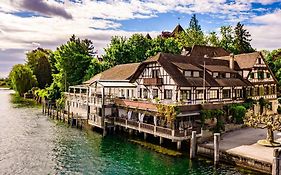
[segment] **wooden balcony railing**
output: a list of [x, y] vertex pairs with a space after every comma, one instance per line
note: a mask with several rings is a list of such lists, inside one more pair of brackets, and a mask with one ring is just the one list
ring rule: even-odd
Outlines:
[[163, 84], [163, 79], [161, 78], [144, 78], [143, 80], [143, 84], [147, 86], [159, 86]]
[[[191, 135], [191, 130], [173, 130], [169, 128], [165, 128], [160, 126], [155, 126], [151, 124], [144, 123], [140, 123], [136, 121], [131, 120], [127, 120], [123, 118], [119, 118], [117, 117], [114, 124], [117, 125], [121, 125], [121, 126], [133, 129], [152, 134], [159, 136], [168, 138], [173, 139], [180, 139], [182, 140], [187, 138], [187, 137]], [[200, 131], [199, 133], [200, 127], [198, 130], [198, 134], [200, 133]]]

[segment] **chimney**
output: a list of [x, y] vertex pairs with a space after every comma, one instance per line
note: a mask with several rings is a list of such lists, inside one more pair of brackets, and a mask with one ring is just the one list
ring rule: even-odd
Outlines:
[[234, 69], [234, 54], [232, 53], [230, 54], [229, 67], [230, 69]]

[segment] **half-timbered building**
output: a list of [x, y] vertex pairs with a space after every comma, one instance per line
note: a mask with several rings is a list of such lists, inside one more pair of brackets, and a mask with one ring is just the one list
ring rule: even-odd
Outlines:
[[[188, 52], [183, 55], [176, 55], [164, 53], [159, 53], [143, 62], [130, 64], [118, 65], [97, 75], [82, 85], [70, 87], [67, 100], [68, 109], [86, 117], [91, 125], [103, 128], [119, 126], [160, 137], [160, 141], [164, 138], [177, 142], [179, 147], [182, 140], [188, 139], [192, 130], [196, 130], [200, 134], [200, 129], [199, 124], [195, 121], [199, 120], [200, 110], [221, 108], [224, 104], [239, 103], [243, 102], [247, 98], [251, 98], [256, 100], [262, 97], [270, 101], [273, 111], [277, 111], [276, 80], [265, 62], [261, 53], [257, 52], [246, 54], [234, 55], [230, 54], [221, 48], [200, 46], [193, 46]], [[159, 112], [159, 104], [176, 107], [177, 111], [175, 119], [170, 123], [164, 121], [158, 116]]]

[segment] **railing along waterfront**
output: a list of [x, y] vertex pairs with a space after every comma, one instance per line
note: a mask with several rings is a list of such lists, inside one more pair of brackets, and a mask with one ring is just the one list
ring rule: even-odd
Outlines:
[[117, 118], [119, 117], [115, 118], [115, 125], [122, 125], [122, 126], [134, 129], [138, 128], [141, 132], [145, 132], [157, 135], [162, 136], [166, 135], [166, 137], [172, 137], [182, 139], [180, 138], [185, 138], [191, 135], [191, 129], [187, 130], [174, 130], [169, 128], [165, 128], [160, 126], [155, 126], [151, 124], [144, 123], [140, 123], [136, 121], [124, 119], [125, 118]]

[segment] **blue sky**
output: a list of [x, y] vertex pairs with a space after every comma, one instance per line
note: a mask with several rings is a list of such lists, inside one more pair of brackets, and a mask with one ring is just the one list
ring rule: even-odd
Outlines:
[[171, 31], [179, 23], [185, 28], [187, 27], [192, 14], [196, 14], [202, 28], [205, 33], [213, 31], [218, 31], [220, 26], [227, 25], [235, 25], [238, 21], [242, 22], [252, 35], [252, 45], [259, 50], [264, 49], [272, 50], [280, 47], [281, 35], [280, 31], [281, 27], [281, 0], [122, 0], [46, 0], [1, 0], [0, 5], [0, 77], [6, 77], [8, 73], [13, 65], [24, 62], [26, 52], [37, 47], [41, 47], [53, 49], [67, 41], [70, 36], [74, 34], [82, 38], [90, 38], [101, 55], [109, 42], [111, 37], [115, 35], [129, 36], [135, 33], [149, 33], [154, 37], [161, 33], [161, 31], [166, 30]]

